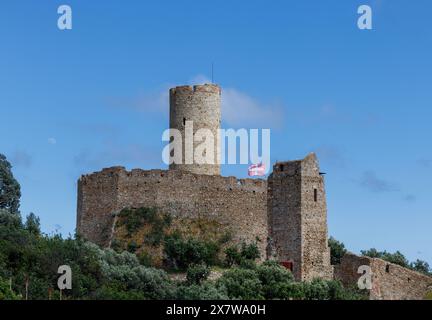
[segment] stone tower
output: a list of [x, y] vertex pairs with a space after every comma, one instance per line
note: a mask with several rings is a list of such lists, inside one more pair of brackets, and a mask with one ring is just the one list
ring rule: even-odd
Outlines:
[[274, 165], [273, 171], [268, 180], [268, 194], [269, 234], [271, 241], [271, 248], [279, 261], [292, 262], [293, 274], [297, 280], [311, 280], [317, 277], [327, 279], [331, 279], [333, 275], [333, 268], [330, 263], [330, 250], [328, 245], [326, 200], [323, 175], [319, 171], [318, 160], [314, 152], [302, 160], [283, 162], [279, 162]]
[[[187, 86], [180, 86], [170, 89], [170, 129], [176, 129], [180, 131], [182, 136], [182, 164], [172, 163], [169, 168], [200, 174], [213, 175], [220, 175], [220, 150], [219, 133], [221, 118], [221, 90], [218, 85], [210, 84]], [[199, 129], [202, 132], [208, 131], [212, 133], [214, 140], [209, 142], [214, 146], [213, 154], [209, 155], [206, 148], [201, 154], [212, 160], [205, 163], [198, 163], [193, 156], [198, 151], [197, 147], [206, 140], [195, 135]], [[192, 133], [195, 138], [188, 143], [186, 139], [188, 137], [192, 139]]]

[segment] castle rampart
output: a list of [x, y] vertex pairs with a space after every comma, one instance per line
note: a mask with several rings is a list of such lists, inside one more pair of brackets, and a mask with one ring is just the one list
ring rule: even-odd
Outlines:
[[233, 231], [233, 240], [237, 242], [255, 242], [256, 238], [261, 239], [258, 243], [264, 259], [268, 234], [267, 209], [266, 203], [267, 195], [267, 184], [266, 180], [250, 179], [238, 179], [231, 177], [201, 175], [179, 170], [144, 170], [136, 169], [128, 171], [121, 167], [104, 169], [100, 172], [84, 176], [78, 181], [78, 212], [77, 231], [87, 239], [103, 246], [108, 246], [114, 219], [114, 214], [124, 208], [155, 207], [161, 211], [177, 217], [194, 218], [206, 218], [213, 219]]

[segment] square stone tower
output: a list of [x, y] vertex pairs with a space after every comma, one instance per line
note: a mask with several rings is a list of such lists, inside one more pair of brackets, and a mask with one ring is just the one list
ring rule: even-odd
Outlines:
[[273, 253], [279, 261], [291, 262], [294, 276], [296, 280], [307, 281], [317, 277], [327, 279], [333, 279], [333, 268], [330, 263], [330, 250], [328, 246], [327, 215], [326, 200], [323, 175], [319, 171], [318, 159], [315, 154], [311, 153], [305, 159], [301, 160], [276, 163], [268, 180], [268, 205], [270, 246]]

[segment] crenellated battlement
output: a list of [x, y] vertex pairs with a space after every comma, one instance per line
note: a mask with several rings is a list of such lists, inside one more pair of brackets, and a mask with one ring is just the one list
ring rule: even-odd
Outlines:
[[215, 84], [204, 84], [200, 85], [193, 85], [177, 86], [173, 88], [170, 89], [170, 96], [181, 95], [190, 95], [198, 92], [211, 93], [216, 93], [220, 95], [221, 93], [221, 89], [219, 85]]

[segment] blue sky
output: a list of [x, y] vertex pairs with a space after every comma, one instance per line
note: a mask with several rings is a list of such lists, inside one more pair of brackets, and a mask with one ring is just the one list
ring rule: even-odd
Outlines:
[[[431, 200], [432, 158], [430, 121], [432, 117], [432, 26], [430, 22], [431, 2], [426, 0], [298, 1], [231, 1], [219, 2], [197, 1], [17, 1], [1, 2], [0, 9], [0, 152], [6, 154], [14, 166], [14, 172], [22, 187], [22, 215], [33, 211], [41, 217], [43, 230], [48, 233], [58, 230], [65, 234], [74, 233], [76, 210], [76, 181], [80, 175], [114, 165], [147, 168], [165, 167], [161, 162], [162, 133], [168, 126], [167, 90], [170, 86], [200, 82], [211, 77], [211, 63], [215, 65], [214, 79], [224, 90], [223, 127], [272, 128], [271, 161], [301, 158], [311, 151], [317, 152], [326, 175], [329, 232], [354, 252], [371, 247], [393, 251], [400, 250], [411, 259], [421, 258], [432, 262]], [[62, 4], [71, 5], [73, 12], [73, 30], [61, 31], [57, 28], [57, 7]], [[371, 5], [373, 12], [373, 30], [359, 30], [357, 8], [363, 4]], [[222, 174], [246, 177], [245, 166], [224, 166]]]

